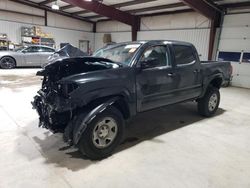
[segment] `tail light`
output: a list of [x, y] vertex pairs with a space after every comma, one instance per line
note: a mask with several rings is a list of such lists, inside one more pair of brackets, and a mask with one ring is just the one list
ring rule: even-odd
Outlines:
[[233, 73], [233, 67], [230, 63], [229, 71], [229, 75], [232, 75]]

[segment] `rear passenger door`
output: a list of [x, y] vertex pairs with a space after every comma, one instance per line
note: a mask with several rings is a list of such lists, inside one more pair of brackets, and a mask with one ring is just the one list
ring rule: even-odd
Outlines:
[[179, 44], [172, 44], [172, 49], [174, 58], [175, 66], [175, 74], [177, 78], [175, 78], [179, 81], [177, 83], [176, 98], [177, 96], [179, 101], [182, 101], [190, 99], [195, 98], [201, 94], [202, 90], [202, 80], [200, 67], [200, 63], [198, 59], [198, 55], [194, 52], [196, 52], [195, 48], [191, 45]]

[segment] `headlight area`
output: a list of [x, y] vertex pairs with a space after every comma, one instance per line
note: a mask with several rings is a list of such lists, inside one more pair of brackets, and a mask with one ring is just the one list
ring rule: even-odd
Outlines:
[[58, 90], [59, 92], [63, 97], [68, 99], [69, 97], [70, 99], [70, 94], [78, 88], [80, 87], [75, 83], [59, 83], [58, 86]]

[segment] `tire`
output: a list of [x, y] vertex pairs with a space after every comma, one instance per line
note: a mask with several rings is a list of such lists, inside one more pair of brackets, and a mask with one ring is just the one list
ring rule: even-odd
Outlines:
[[207, 89], [206, 94], [202, 97], [204, 98], [198, 99], [198, 110], [199, 114], [206, 117], [210, 117], [214, 115], [216, 112], [218, 108], [220, 101], [220, 94], [219, 89], [212, 86], [209, 86]]
[[[99, 114], [92, 120], [90, 124], [88, 124], [86, 129], [83, 133], [77, 146], [82, 154], [86, 156], [92, 160], [99, 160], [107, 157], [111, 155], [114, 150], [121, 142], [123, 138], [124, 132], [124, 120], [122, 115], [120, 111], [114, 107], [111, 106]], [[82, 119], [80, 115], [78, 119]], [[109, 139], [109, 137], [113, 139]], [[80, 122], [82, 121], [77, 121]], [[77, 127], [79, 126], [74, 126]]]
[[7, 56], [2, 58], [1, 57], [0, 63], [0, 67], [3, 69], [12, 69], [16, 67], [16, 62], [14, 58]]

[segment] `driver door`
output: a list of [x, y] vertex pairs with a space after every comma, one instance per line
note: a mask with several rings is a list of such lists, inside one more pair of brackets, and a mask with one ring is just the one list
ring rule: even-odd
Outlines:
[[40, 56], [40, 47], [38, 46], [32, 46], [30, 47], [29, 47], [23, 51], [24, 55], [25, 62], [26, 66], [39, 66], [41, 65]]
[[174, 95], [173, 92], [176, 87], [176, 79], [171, 61], [170, 53], [169, 49], [167, 45], [155, 45], [157, 46], [152, 46], [146, 49], [143, 53], [138, 63], [139, 63], [140, 70], [138, 72], [136, 77], [137, 103], [137, 111], [139, 112], [148, 110], [166, 105], [173, 102], [172, 100]]

